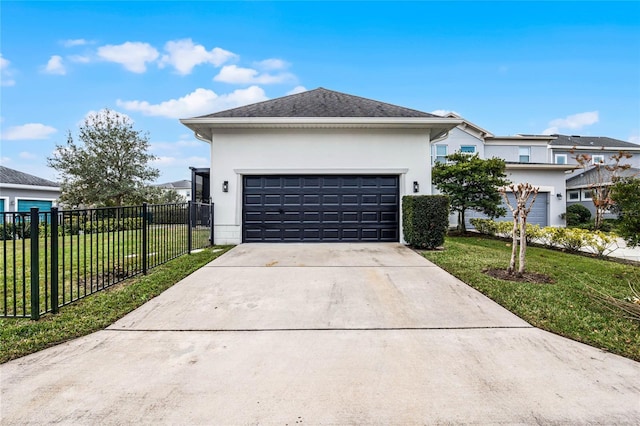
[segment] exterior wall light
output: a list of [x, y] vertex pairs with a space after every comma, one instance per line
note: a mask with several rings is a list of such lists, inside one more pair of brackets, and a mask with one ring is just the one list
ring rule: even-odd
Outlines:
[[419, 191], [419, 183], [416, 181], [414, 181], [413, 184], [413, 191], [414, 193], [418, 193]]
[[562, 200], [562, 195], [561, 193], [557, 193], [556, 196], [558, 200]]
[[224, 192], [228, 192], [229, 186], [229, 185], [228, 181], [224, 181], [222, 185], [222, 191]]

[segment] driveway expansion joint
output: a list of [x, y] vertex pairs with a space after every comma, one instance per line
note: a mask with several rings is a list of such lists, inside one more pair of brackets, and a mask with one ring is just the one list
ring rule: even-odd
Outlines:
[[260, 329], [256, 328], [246, 329], [148, 329], [126, 328], [108, 328], [104, 331], [144, 332], [287, 332], [306, 331], [311, 332], [320, 331], [318, 332], [327, 331], [420, 331], [443, 330], [489, 330], [530, 329], [537, 329], [530, 325], [524, 325], [522, 326], [489, 326], [467, 327], [375, 327], [359, 328], [355, 327], [347, 328], [264, 328]]

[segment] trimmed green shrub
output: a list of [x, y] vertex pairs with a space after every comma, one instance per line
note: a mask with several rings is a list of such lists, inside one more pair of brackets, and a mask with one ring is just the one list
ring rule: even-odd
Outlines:
[[470, 222], [478, 232], [491, 236], [495, 236], [498, 230], [496, 222], [490, 219], [482, 218], [470, 218]]
[[402, 200], [403, 230], [404, 237], [407, 243], [413, 247], [420, 248], [433, 249], [443, 245], [449, 224], [449, 197], [444, 195], [427, 195], [425, 196], [404, 196]]
[[567, 226], [579, 226], [577, 225], [588, 223], [591, 218], [591, 213], [589, 209], [583, 205], [579, 204], [573, 204], [567, 207], [565, 217]]

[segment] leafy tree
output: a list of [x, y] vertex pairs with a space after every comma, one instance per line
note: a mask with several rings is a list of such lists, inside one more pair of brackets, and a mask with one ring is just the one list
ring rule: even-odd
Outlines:
[[[591, 154], [583, 153], [578, 154], [573, 157], [577, 162], [579, 167], [587, 171], [593, 170], [593, 172], [587, 175], [588, 180], [587, 185], [591, 192], [592, 201], [595, 207], [594, 228], [599, 230], [603, 222], [605, 213], [613, 206], [614, 202], [610, 195], [610, 185], [617, 180], [621, 172], [630, 168], [630, 164], [623, 163], [623, 161], [632, 157], [630, 153], [624, 151], [620, 151], [616, 154], [611, 156], [611, 162], [607, 164], [603, 163], [593, 163]], [[570, 150], [573, 153], [575, 149]]]
[[174, 189], [161, 188], [153, 186], [146, 187], [146, 193], [144, 198], [142, 201], [153, 204], [164, 204], [179, 203], [183, 203], [188, 201], [184, 196], [180, 194]]
[[464, 232], [466, 231], [465, 218], [465, 212], [469, 209], [477, 211], [492, 217], [503, 216], [507, 212], [501, 205], [501, 196], [498, 189], [508, 184], [505, 173], [505, 161], [498, 158], [480, 159], [477, 153], [473, 155], [457, 152], [446, 157], [447, 163], [436, 163], [432, 172], [432, 181], [441, 193], [449, 195], [451, 210], [458, 212], [458, 229]]
[[52, 156], [48, 158], [48, 165], [60, 172], [62, 180], [60, 201], [64, 204], [75, 206], [83, 205], [110, 206], [137, 202], [144, 197], [147, 182], [156, 179], [159, 175], [159, 171], [148, 164], [155, 156], [147, 152], [149, 146], [148, 135], [134, 129], [132, 120], [124, 115], [107, 108], [99, 112], [89, 115], [80, 126], [78, 138], [83, 143], [76, 143], [69, 130], [66, 145], [57, 145]]
[[636, 177], [628, 177], [617, 180], [611, 190], [611, 197], [614, 202], [613, 209], [619, 213], [620, 217], [618, 231], [630, 247], [640, 246], [640, 178]]

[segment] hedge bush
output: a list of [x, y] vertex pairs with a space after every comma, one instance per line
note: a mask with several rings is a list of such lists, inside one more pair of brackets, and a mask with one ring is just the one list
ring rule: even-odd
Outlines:
[[583, 205], [579, 204], [573, 204], [568, 206], [566, 210], [565, 217], [567, 226], [578, 226], [582, 224], [588, 223], [591, 218], [591, 213], [589, 209]]
[[443, 245], [449, 224], [449, 197], [444, 195], [427, 195], [423, 196], [404, 196], [402, 200], [403, 230], [405, 241], [410, 245], [417, 248], [432, 249]]

